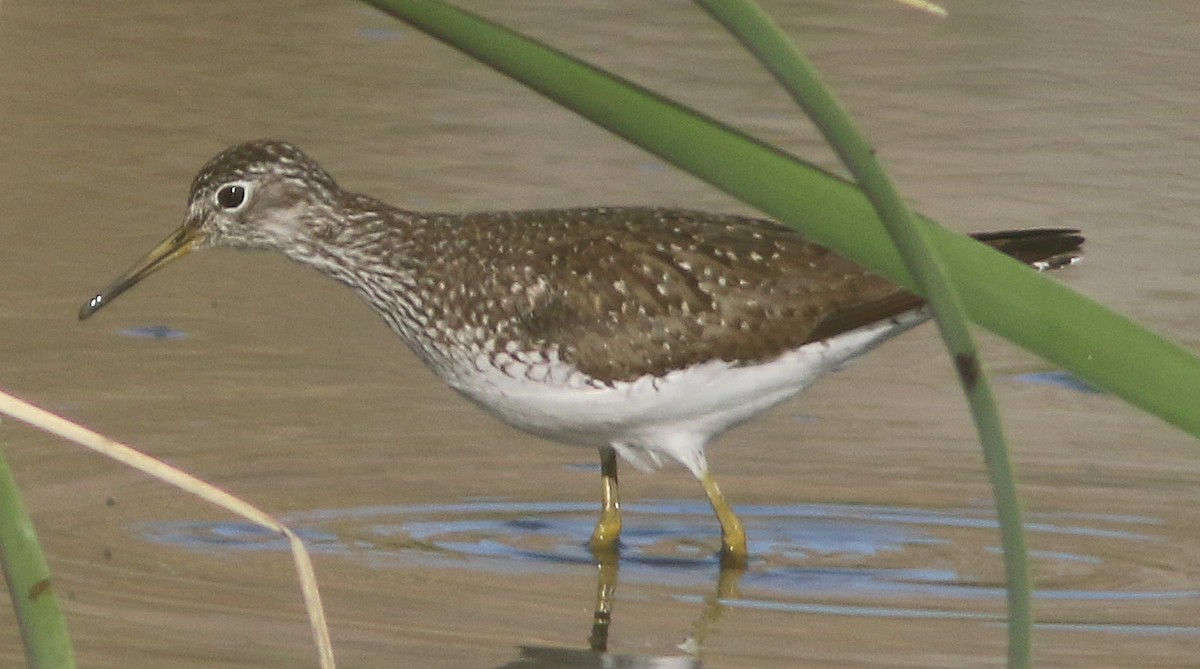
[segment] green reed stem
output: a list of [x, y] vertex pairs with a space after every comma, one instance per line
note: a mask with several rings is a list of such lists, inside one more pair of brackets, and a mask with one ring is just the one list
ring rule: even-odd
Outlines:
[[1030, 667], [1032, 659], [1032, 631], [1031, 592], [1025, 536], [1015, 478], [991, 385], [983, 370], [960, 297], [935, 250], [898, 193], [879, 160], [838, 99], [823, 82], [813, 66], [772, 19], [750, 0], [695, 0], [737, 38], [764, 65], [810, 117], [861, 186], [900, 253], [906, 268], [933, 310], [941, 335], [953, 358], [983, 446], [999, 518], [1008, 588], [1009, 624], [1008, 666], [1016, 669]]
[[52, 587], [49, 569], [6, 459], [0, 451], [0, 560], [6, 579], [9, 593], [19, 625], [27, 659], [29, 669], [73, 669], [75, 663], [65, 620]]

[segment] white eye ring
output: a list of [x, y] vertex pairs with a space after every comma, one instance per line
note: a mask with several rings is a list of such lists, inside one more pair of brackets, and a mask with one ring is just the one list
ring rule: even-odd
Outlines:
[[250, 182], [240, 181], [223, 184], [214, 194], [214, 200], [218, 207], [226, 211], [231, 212], [236, 211], [244, 207], [250, 196], [252, 188]]

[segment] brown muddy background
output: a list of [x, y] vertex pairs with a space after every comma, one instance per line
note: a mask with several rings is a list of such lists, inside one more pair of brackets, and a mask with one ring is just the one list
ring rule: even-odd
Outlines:
[[[354, 2], [99, 2], [76, 5], [0, 1], [0, 385], [213, 481], [296, 523], [312, 543], [342, 667], [601, 666], [587, 652], [597, 573], [582, 551], [598, 490], [593, 453], [538, 441], [497, 424], [443, 388], [352, 294], [278, 257], [238, 252], [207, 252], [162, 272], [84, 325], [74, 319], [78, 306], [179, 222], [191, 174], [219, 148], [250, 137], [273, 136], [299, 142], [346, 185], [412, 208], [458, 210], [584, 204], [665, 204], [738, 211], [739, 205], [450, 50]], [[679, 642], [696, 636], [704, 667], [999, 667], [1005, 647], [996, 535], [989, 523], [989, 490], [970, 423], [932, 327], [881, 348], [794, 402], [718, 441], [709, 453], [719, 481], [746, 519], [757, 560], [736, 591], [714, 605], [716, 530], [695, 483], [681, 469], [623, 477], [631, 550], [616, 591], [609, 647], [634, 666], [686, 666]], [[883, 1], [767, 2], [843, 95], [921, 211], [961, 231], [1051, 225], [1086, 229], [1088, 260], [1058, 278], [1193, 349], [1199, 349], [1200, 210], [1200, 9], [1193, 0], [947, 2], [952, 18], [937, 20]], [[1194, 439], [1109, 397], [1045, 382], [1043, 363], [993, 338], [984, 339], [1022, 476], [1038, 576], [1038, 664], [1057, 667], [1179, 667], [1200, 665], [1200, 452]], [[271, 667], [316, 666], [288, 556], [275, 544], [215, 510], [80, 449], [7, 420], [0, 433], [40, 532], [84, 667]], [[764, 73], [695, 7], [679, 1], [614, 0], [607, 2], [474, 2], [470, 5], [828, 165], [828, 154]], [[11, 612], [0, 606], [0, 659], [17, 667], [22, 653]]]

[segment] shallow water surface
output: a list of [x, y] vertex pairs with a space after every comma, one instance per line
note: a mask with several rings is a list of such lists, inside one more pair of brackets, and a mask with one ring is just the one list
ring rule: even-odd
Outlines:
[[[954, 376], [930, 327], [902, 337], [822, 382], [801, 398], [715, 442], [709, 454], [715, 476], [748, 525], [755, 561], [740, 579], [716, 568], [717, 527], [694, 480], [676, 467], [653, 475], [621, 471], [628, 534], [622, 563], [597, 567], [584, 551], [600, 491], [592, 453], [540, 441], [500, 426], [439, 384], [361, 303], [337, 285], [272, 255], [204, 252], [156, 275], [85, 324], [75, 322], [77, 307], [178, 223], [192, 173], [219, 148], [251, 137], [279, 137], [301, 144], [347, 186], [410, 208], [458, 210], [600, 204], [662, 204], [741, 212], [743, 207], [406, 27], [351, 2], [90, 3], [67, 12], [40, 2], [0, 0], [0, 185], [0, 385], [213, 481], [296, 524], [312, 544], [340, 665], [350, 667], [930, 667], [1001, 666], [1004, 652], [1002, 573], [986, 475]], [[1054, 277], [1191, 348], [1200, 350], [1200, 230], [1196, 229], [1200, 60], [1194, 2], [946, 2], [951, 18], [938, 21], [886, 1], [778, 0], [764, 4], [806, 48], [861, 122], [919, 210], [960, 231], [1062, 225], [1086, 230], [1086, 261]], [[1038, 667], [1194, 667], [1200, 654], [1200, 462], [1194, 440], [988, 336], [983, 338], [1021, 476], [1035, 569]], [[82, 667], [316, 666], [289, 559], [274, 540], [178, 493], [7, 420], [0, 431], [49, 557]], [[761, 69], [693, 5], [674, 2], [543, 2], [465, 3], [830, 167], [830, 154]], [[0, 606], [0, 663], [21, 663], [19, 636], [9, 611]]]
[[[1002, 598], [1003, 589], [955, 566], [959, 555], [995, 552], [996, 525], [989, 513], [962, 509], [939, 511], [871, 506], [779, 505], [740, 507], [739, 512], [752, 536], [753, 567], [738, 579], [744, 588], [792, 598], [822, 597], [867, 603], [865, 608], [898, 598], [925, 598], [938, 606], [955, 599]], [[594, 504], [557, 502], [520, 503], [491, 501], [456, 504], [376, 507], [320, 510], [289, 514], [283, 520], [297, 530], [316, 554], [340, 556], [377, 569], [403, 568], [408, 565], [533, 573], [596, 563], [585, 544], [595, 518]], [[1140, 546], [1165, 542], [1160, 519], [1102, 514], [1032, 514], [1026, 527], [1039, 547], [1061, 545], [1064, 550], [1038, 549], [1033, 555], [1038, 573], [1070, 574], [1070, 583], [1105, 583], [1107, 588], [1087, 590], [1044, 584], [1037, 595], [1050, 600], [1135, 601], [1197, 598], [1200, 590], [1158, 590], [1155, 575], [1164, 566], [1145, 561]], [[627, 579], [666, 585], [705, 581], [720, 567], [714, 550], [711, 511], [703, 502], [650, 500], [625, 507], [632, 526], [622, 535], [621, 570]], [[132, 528], [145, 540], [202, 551], [251, 550], [287, 551], [287, 541], [257, 526], [242, 523], [184, 520], [144, 522]]]

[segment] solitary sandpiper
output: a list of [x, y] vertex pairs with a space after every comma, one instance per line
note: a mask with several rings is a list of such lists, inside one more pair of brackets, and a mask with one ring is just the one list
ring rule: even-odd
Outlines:
[[[261, 139], [230, 147], [206, 164], [192, 182], [184, 224], [79, 310], [83, 320], [163, 265], [194, 250], [214, 246], [276, 250], [355, 289], [436, 375], [463, 395], [511, 426], [556, 440], [599, 448], [603, 507], [590, 543], [596, 554], [611, 555], [617, 550], [621, 521], [617, 492], [617, 455], [643, 470], [658, 467], [665, 458], [685, 465], [702, 483], [722, 528], [722, 563], [742, 567], [748, 560], [745, 531], [708, 472], [704, 448], [713, 437], [800, 392], [827, 371], [929, 318], [920, 298], [807, 240], [794, 230], [768, 220], [679, 209], [608, 207], [452, 214], [411, 212], [341, 188], [323, 168], [290, 143]], [[1055, 269], [1075, 260], [1083, 240], [1076, 230], [1043, 229], [979, 234], [974, 238], [1039, 269]]]

